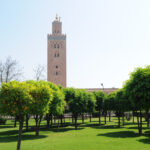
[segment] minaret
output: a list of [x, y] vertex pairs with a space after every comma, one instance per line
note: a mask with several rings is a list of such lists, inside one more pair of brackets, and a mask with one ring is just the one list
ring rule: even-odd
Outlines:
[[54, 21], [52, 23], [52, 34], [48, 34], [47, 39], [47, 58], [47, 80], [54, 83], [58, 85], [63, 85], [61, 86], [66, 87], [66, 35], [62, 34], [62, 22], [58, 18], [57, 14], [56, 17]]

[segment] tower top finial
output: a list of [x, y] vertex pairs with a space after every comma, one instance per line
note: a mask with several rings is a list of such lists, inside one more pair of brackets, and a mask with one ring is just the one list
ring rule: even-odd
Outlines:
[[56, 19], [58, 22], [58, 14], [56, 14]]

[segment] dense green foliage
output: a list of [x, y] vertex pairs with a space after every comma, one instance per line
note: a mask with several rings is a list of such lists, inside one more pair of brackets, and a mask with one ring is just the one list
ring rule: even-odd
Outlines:
[[65, 99], [67, 103], [71, 100], [73, 100], [75, 97], [75, 91], [77, 91], [73, 88], [64, 88], [63, 91], [64, 91]]
[[0, 95], [0, 105], [1, 113], [13, 116], [18, 116], [19, 124], [19, 134], [18, 139], [17, 150], [20, 150], [21, 140], [22, 130], [23, 126], [24, 116], [30, 112], [32, 103], [32, 97], [29, 93], [28, 87], [25, 82], [22, 82], [12, 81], [8, 83], [3, 83], [1, 88]]
[[23, 116], [28, 113], [29, 113], [32, 102], [32, 98], [30, 94], [29, 95], [29, 90], [25, 82], [24, 82], [10, 81], [12, 82], [4, 83], [2, 85], [0, 95], [0, 109], [2, 114], [10, 115], [14, 116], [18, 115], [19, 116]]
[[138, 68], [133, 72], [130, 75], [130, 79], [126, 81], [124, 87], [126, 94], [131, 102], [134, 109], [137, 113], [138, 120], [138, 124], [139, 134], [142, 134], [142, 121], [143, 111], [145, 111], [147, 115], [147, 119], [148, 125], [149, 127], [149, 119], [150, 101], [150, 66], [148, 66], [144, 68]]
[[92, 93], [87, 93], [87, 113], [89, 113], [90, 117], [90, 123], [91, 121], [92, 113], [96, 112], [95, 111], [96, 104], [96, 100], [94, 94]]
[[39, 135], [39, 131], [41, 120], [44, 114], [45, 116], [47, 112], [48, 114], [49, 109], [49, 105], [51, 102], [53, 98], [53, 93], [51, 92], [53, 92], [51, 88], [47, 85], [42, 82], [36, 82], [34, 83], [33, 83], [32, 87], [30, 87], [29, 93], [32, 97], [32, 104], [30, 108], [31, 111], [30, 112], [31, 115], [35, 115], [34, 116], [36, 123], [36, 135]]
[[75, 118], [75, 127], [77, 130], [77, 120], [78, 116], [82, 114], [82, 113], [86, 111], [86, 105], [87, 107], [86, 102], [86, 91], [82, 90], [76, 90], [74, 94], [75, 94], [74, 97], [74, 99], [70, 99], [69, 102], [69, 108], [72, 113], [74, 118]]
[[[4, 117], [12, 117], [15, 121], [15, 127], [18, 120], [19, 124], [19, 132], [17, 150], [20, 150], [22, 132], [24, 120], [26, 121], [26, 131], [30, 131], [31, 129], [28, 126], [30, 117], [35, 119], [35, 126], [32, 130], [35, 130], [37, 135], [39, 136], [40, 123], [45, 119], [47, 123], [47, 128], [60, 127], [60, 122], [62, 127], [68, 125], [65, 120], [72, 118], [72, 123], [75, 127], [76, 130], [78, 126], [81, 127], [81, 119], [82, 121], [82, 126], [85, 122], [83, 121], [90, 117], [90, 122], [92, 122], [92, 115], [97, 116], [98, 118], [99, 127], [103, 125], [103, 123], [107, 126], [112, 120], [111, 118], [115, 116], [118, 120], [117, 123], [119, 128], [126, 125], [126, 118], [128, 122], [132, 117], [133, 121], [133, 124], [137, 122], [139, 133], [141, 136], [143, 127], [143, 121], [147, 121], [147, 128], [149, 128], [150, 112], [150, 66], [148, 66], [144, 68], [138, 68], [130, 74], [130, 78], [125, 82], [124, 87], [120, 89], [107, 95], [102, 91], [92, 92], [88, 92], [82, 89], [69, 88], [65, 88], [59, 85], [58, 86], [53, 83], [44, 81], [30, 81], [24, 82], [12, 81], [7, 83], [3, 83], [0, 89], [0, 114]], [[109, 122], [106, 120], [109, 115]], [[104, 122], [100, 120], [104, 118]]]
[[101, 125], [101, 114], [103, 107], [104, 100], [106, 95], [105, 94], [105, 93], [101, 91], [96, 91], [98, 92], [93, 92], [95, 96], [96, 100], [96, 109], [99, 113], [99, 125]]

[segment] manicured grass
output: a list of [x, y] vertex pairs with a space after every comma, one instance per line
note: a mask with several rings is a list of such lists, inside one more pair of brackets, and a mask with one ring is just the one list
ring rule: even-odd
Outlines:
[[[94, 119], [90, 124], [89, 120], [85, 120], [85, 124], [80, 124], [78, 130], [74, 130], [74, 126], [71, 125], [71, 124], [65, 127], [61, 127], [57, 128], [57, 127], [50, 129], [44, 129], [46, 123], [44, 120], [42, 123], [42, 128], [38, 137], [35, 136], [35, 132], [33, 131], [25, 132], [24, 130], [22, 139], [21, 150], [150, 150], [150, 129], [146, 127], [146, 122], [144, 125], [143, 135], [142, 136], [138, 136], [137, 125], [132, 124], [132, 122], [126, 122], [127, 125], [123, 126], [125, 127], [117, 128], [117, 119], [113, 117], [113, 122], [109, 123], [107, 123], [107, 125], [98, 126], [98, 119]], [[13, 121], [7, 121], [7, 125], [0, 125], [0, 150], [16, 150], [17, 140], [18, 128], [13, 128]], [[34, 120], [30, 120], [30, 125], [34, 125]]]

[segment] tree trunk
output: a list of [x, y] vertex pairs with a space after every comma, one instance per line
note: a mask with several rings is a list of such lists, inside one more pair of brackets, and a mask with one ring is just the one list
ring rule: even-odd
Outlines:
[[47, 122], [47, 128], [51, 127], [50, 126], [50, 119], [48, 119]]
[[56, 116], [54, 116], [54, 124], [56, 124]]
[[147, 124], [147, 127], [149, 127], [149, 110], [146, 110], [145, 116]]
[[149, 114], [148, 112], [147, 119], [147, 127], [149, 127]]
[[74, 123], [74, 118], [72, 114], [72, 123]]
[[39, 134], [40, 124], [42, 119], [42, 115], [38, 116], [37, 114], [35, 118], [36, 124], [36, 130], [35, 128], [36, 132], [36, 136], [40, 135]]
[[65, 123], [65, 115], [64, 117], [64, 125]]
[[30, 118], [28, 114], [26, 116], [26, 131], [28, 131], [28, 126], [29, 118]]
[[35, 118], [36, 124], [36, 130], [35, 128], [36, 132], [36, 136], [38, 136], [39, 135], [38, 130], [38, 116], [37, 114]]
[[50, 114], [46, 114], [47, 126], [48, 129], [50, 125]]
[[101, 125], [101, 111], [99, 109], [99, 125]]
[[91, 121], [92, 118], [92, 114], [90, 114], [90, 123], [92, 120]]
[[118, 117], [118, 126], [120, 129], [120, 114]]
[[140, 126], [139, 131], [139, 135], [143, 134], [142, 133], [142, 114], [140, 109], [140, 125], [139, 123]]
[[57, 124], [58, 122], [57, 126], [59, 129], [59, 118], [58, 120]]
[[18, 137], [17, 150], [20, 150], [21, 144], [22, 131], [23, 125], [23, 116], [20, 116], [19, 121], [19, 133]]
[[137, 118], [138, 128], [139, 130], [139, 114], [137, 112]]
[[123, 112], [122, 119], [122, 123], [124, 127], [125, 124], [124, 114]]
[[75, 128], [77, 131], [77, 116], [75, 116]]
[[133, 123], [135, 123], [134, 116], [134, 111], [133, 114]]
[[63, 115], [61, 115], [60, 118], [61, 122], [61, 126], [63, 126]]
[[106, 123], [107, 119], [106, 121], [107, 115], [107, 113], [105, 113], [105, 125]]
[[84, 123], [84, 112], [82, 115], [82, 123]]
[[111, 112], [109, 110], [109, 122], [111, 122]]
[[17, 121], [17, 117], [16, 115], [14, 122], [14, 127], [16, 127]]
[[149, 118], [147, 122], [147, 126], [149, 129]]
[[51, 128], [53, 124], [53, 116], [54, 115], [50, 114], [51, 124]]
[[37, 126], [36, 131], [36, 136], [39, 136], [39, 130]]

